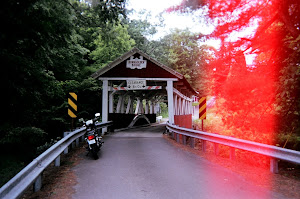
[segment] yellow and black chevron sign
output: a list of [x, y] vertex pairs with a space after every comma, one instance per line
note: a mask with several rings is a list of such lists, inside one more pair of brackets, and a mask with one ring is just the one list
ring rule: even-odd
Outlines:
[[201, 97], [199, 101], [199, 119], [203, 120], [206, 119], [206, 97]]
[[77, 107], [76, 102], [77, 104], [77, 96], [74, 92], [70, 92], [69, 94], [68, 101], [68, 115], [72, 118], [76, 118]]

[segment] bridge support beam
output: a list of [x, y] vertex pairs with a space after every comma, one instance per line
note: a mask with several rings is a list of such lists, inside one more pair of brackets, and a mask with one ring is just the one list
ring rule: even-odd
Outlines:
[[145, 114], [149, 114], [149, 102], [146, 98], [145, 102], [146, 100], [145, 107]]
[[139, 112], [141, 100], [140, 100], [138, 97], [135, 111], [135, 115], [137, 115]]
[[123, 97], [121, 94], [118, 99], [117, 108], [116, 109], [116, 113], [121, 113], [121, 109], [123, 98]]
[[133, 106], [132, 99], [132, 98], [133, 97], [129, 96], [126, 110], [126, 114], [129, 114], [132, 106]]

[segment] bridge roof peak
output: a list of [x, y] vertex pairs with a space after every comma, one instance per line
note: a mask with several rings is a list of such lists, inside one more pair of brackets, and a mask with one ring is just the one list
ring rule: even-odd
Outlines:
[[188, 88], [192, 93], [196, 93], [187, 81], [183, 75], [169, 67], [161, 63], [148, 55], [139, 49], [135, 47], [130, 50], [122, 55], [93, 74], [91, 76], [96, 79], [103, 78], [162, 78], [172, 78], [172, 79], [176, 78], [179, 82], [183, 82]]
[[[152, 77], [163, 78], [169, 77], [172, 78], [177, 78], [182, 79], [183, 75], [172, 69], [159, 62], [148, 55], [139, 49], [135, 47], [121, 56], [116, 59], [104, 67], [100, 69], [92, 75], [93, 78], [106, 77], [111, 77], [111, 71], [114, 71], [113, 76], [116, 77], [131, 77], [133, 74], [136, 77], [142, 78], [146, 76]], [[128, 62], [126, 61], [134, 61], [138, 62], [140, 61], [142, 60], [146, 61], [146, 67], [144, 68], [132, 68], [128, 67]], [[163, 73], [159, 73], [162, 69]], [[158, 71], [156, 73], [156, 70], [160, 70]], [[147, 72], [146, 74], [144, 73]]]

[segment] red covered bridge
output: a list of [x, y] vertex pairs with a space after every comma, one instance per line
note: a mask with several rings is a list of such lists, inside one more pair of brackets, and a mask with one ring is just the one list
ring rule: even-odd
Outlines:
[[[156, 123], [156, 114], [159, 108], [159, 102], [167, 102], [169, 117], [169, 122], [183, 127], [192, 128], [192, 104], [193, 96], [197, 95], [196, 91], [192, 88], [183, 75], [160, 63], [138, 49], [134, 48], [126, 53], [92, 75], [92, 77], [102, 81], [103, 85], [102, 102], [102, 121], [104, 122], [112, 120], [114, 123], [114, 128], [124, 128], [129, 126], [133, 126], [135, 122], [140, 123], [145, 122]], [[137, 118], [144, 118], [139, 120]]]

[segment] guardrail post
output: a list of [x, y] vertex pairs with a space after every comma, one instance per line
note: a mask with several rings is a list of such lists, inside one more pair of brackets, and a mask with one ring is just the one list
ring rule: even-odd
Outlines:
[[69, 149], [68, 145], [64, 150], [64, 154], [68, 154], [68, 147]]
[[278, 160], [274, 158], [270, 158], [270, 171], [273, 173], [278, 173]]
[[230, 147], [230, 160], [235, 160], [235, 148], [234, 147]]
[[193, 148], [195, 147], [195, 138], [191, 137], [190, 138], [190, 147]]
[[[64, 151], [64, 154], [67, 154], [68, 152], [68, 148], [70, 147], [66, 147]], [[71, 132], [64, 132], [63, 135], [63, 137], [65, 137]]]
[[75, 142], [73, 141], [71, 145], [73, 150], [75, 147]]
[[177, 133], [176, 136], [176, 142], [180, 142], [180, 134]]
[[56, 167], [60, 166], [60, 154], [55, 160], [55, 162], [54, 162]]
[[182, 135], [182, 144], [185, 145], [186, 145], [186, 135]]
[[76, 141], [76, 147], [79, 147], [79, 138], [77, 138]]
[[33, 185], [33, 191], [36, 192], [40, 190], [42, 186], [42, 174], [38, 176], [35, 181]]
[[108, 127], [108, 131], [109, 133], [113, 133], [114, 132], [114, 128], [112, 124], [111, 126]]
[[202, 140], [201, 143], [202, 141], [202, 152], [206, 152], [206, 140]]
[[214, 144], [215, 155], [218, 156], [219, 154], [219, 144], [215, 143]]

